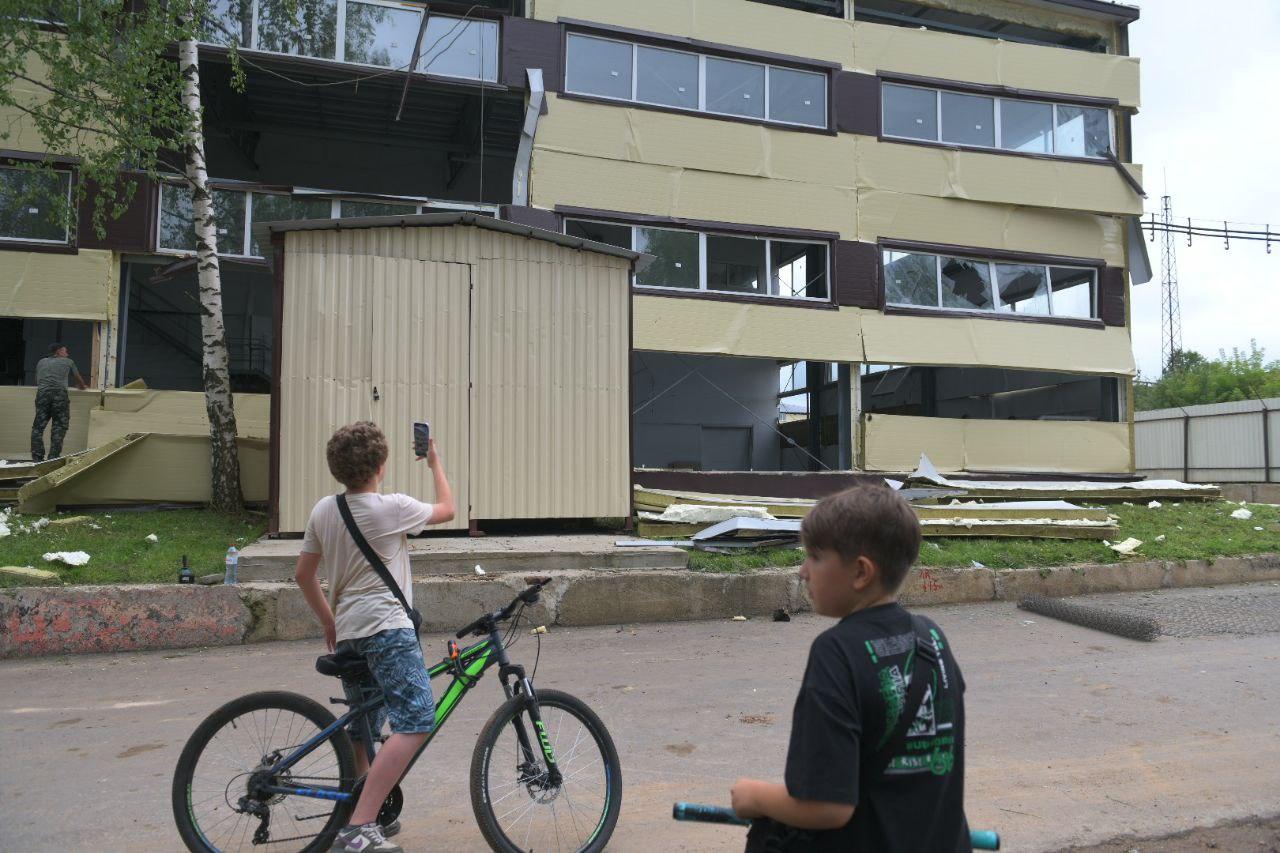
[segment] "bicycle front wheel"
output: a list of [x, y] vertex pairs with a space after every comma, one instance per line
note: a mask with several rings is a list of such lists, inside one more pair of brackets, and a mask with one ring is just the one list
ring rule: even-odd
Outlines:
[[[218, 709], [199, 725], [184, 748], [175, 771], [172, 789], [172, 805], [177, 828], [188, 849], [202, 853], [227, 853], [252, 850], [326, 852], [336, 832], [342, 827], [354, 804], [301, 796], [255, 794], [251, 780], [263, 770], [298, 750], [336, 720], [329, 710], [307, 697], [287, 692], [261, 692], [237, 698]], [[338, 731], [289, 769], [269, 779], [271, 785], [351, 789], [356, 775], [353, 746], [345, 731]]]
[[[527, 698], [519, 694], [499, 707], [482, 728], [472, 760], [470, 786], [473, 809], [482, 833], [493, 850], [508, 853], [531, 850], [594, 853], [603, 850], [610, 838], [620, 813], [622, 786], [620, 762], [613, 742], [600, 718], [580, 700], [558, 690], [537, 690], [536, 694], [543, 728], [535, 728]], [[561, 777], [558, 783], [551, 780], [540, 743], [540, 736], [549, 744]]]

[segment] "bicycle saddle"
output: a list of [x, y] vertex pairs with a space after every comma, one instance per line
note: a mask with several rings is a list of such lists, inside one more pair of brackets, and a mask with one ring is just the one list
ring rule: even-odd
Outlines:
[[340, 677], [352, 677], [360, 674], [367, 670], [367, 659], [362, 655], [346, 653], [336, 653], [322, 656], [317, 658], [315, 666], [318, 673], [329, 676]]

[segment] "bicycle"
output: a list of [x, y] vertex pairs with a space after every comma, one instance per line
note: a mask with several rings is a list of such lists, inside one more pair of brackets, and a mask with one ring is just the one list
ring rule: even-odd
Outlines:
[[[581, 700], [557, 690], [533, 689], [544, 628], [535, 629], [539, 647], [531, 675], [507, 657], [525, 610], [550, 578], [528, 577], [527, 586], [505, 608], [485, 614], [457, 632], [455, 637], [480, 636], [484, 639], [464, 648], [449, 639], [447, 657], [429, 669], [429, 677], [453, 676], [437, 704], [436, 725], [410, 763], [410, 770], [468, 692], [496, 665], [506, 699], [483, 724], [472, 757], [469, 776], [471, 805], [484, 839], [495, 852], [555, 849], [597, 853], [608, 843], [620, 813], [622, 786], [620, 763], [614, 743], [600, 718]], [[173, 779], [172, 804], [179, 833], [189, 849], [200, 853], [257, 848], [326, 852], [357, 802], [364, 777], [357, 778], [354, 749], [347, 727], [354, 721], [372, 760], [376, 749], [368, 715], [385, 703], [381, 692], [344, 685], [347, 698], [329, 700], [350, 709], [340, 717], [309, 697], [282, 691], [255, 692], [228, 702], [200, 723], [182, 751]], [[355, 677], [366, 667], [364, 659], [329, 654], [317, 658], [316, 669], [323, 675]], [[378, 820], [385, 826], [399, 815], [404, 800], [398, 784], [383, 804]], [[510, 621], [505, 638], [499, 628]]]

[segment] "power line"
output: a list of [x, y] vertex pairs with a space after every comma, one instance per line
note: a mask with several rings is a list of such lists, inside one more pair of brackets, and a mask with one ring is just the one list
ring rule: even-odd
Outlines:
[[[1191, 247], [1195, 236], [1222, 239], [1224, 249], [1229, 249], [1231, 240], [1250, 242], [1265, 242], [1267, 254], [1271, 254], [1271, 243], [1280, 241], [1280, 231], [1271, 231], [1268, 225], [1246, 225], [1222, 221], [1219, 225], [1216, 221], [1187, 218], [1185, 222], [1172, 220], [1165, 209], [1158, 220], [1153, 211], [1148, 219], [1142, 220], [1141, 227], [1149, 233], [1149, 238], [1154, 240], [1157, 232], [1167, 235], [1184, 235], [1187, 240], [1186, 245]], [[1169, 197], [1165, 196], [1163, 200], [1167, 202]]]

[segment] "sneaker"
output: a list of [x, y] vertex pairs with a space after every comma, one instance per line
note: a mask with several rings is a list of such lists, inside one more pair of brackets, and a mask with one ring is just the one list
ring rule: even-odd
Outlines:
[[388, 824], [380, 826], [385, 837], [388, 838], [395, 836], [401, 831], [401, 824], [398, 818], [393, 820]]
[[332, 853], [404, 853], [402, 848], [387, 841], [380, 826], [375, 822], [366, 824], [346, 827], [339, 831], [330, 849]]

